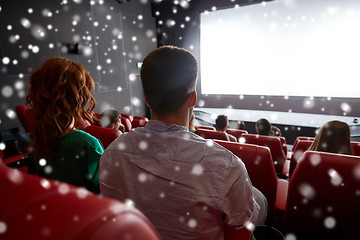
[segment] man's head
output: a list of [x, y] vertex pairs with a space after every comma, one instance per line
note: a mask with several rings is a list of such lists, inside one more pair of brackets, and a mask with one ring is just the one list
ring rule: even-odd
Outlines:
[[256, 130], [259, 135], [263, 135], [268, 136], [272, 135], [271, 128], [271, 123], [266, 119], [264, 118], [260, 118], [256, 123]]
[[228, 125], [228, 123], [227, 116], [223, 115], [219, 115], [216, 120], [215, 122], [215, 126], [216, 130], [221, 131], [225, 131]]
[[187, 100], [191, 93], [193, 93], [196, 89], [196, 84], [198, 73], [198, 66], [197, 61], [191, 53], [184, 49], [172, 46], [165, 46], [157, 49], [148, 54], [144, 60], [141, 70], [141, 77], [145, 98], [153, 113], [159, 116], [165, 116], [169, 114], [177, 112]]

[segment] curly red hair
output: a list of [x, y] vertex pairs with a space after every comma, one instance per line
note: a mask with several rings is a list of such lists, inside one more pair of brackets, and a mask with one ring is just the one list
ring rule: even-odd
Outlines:
[[93, 110], [96, 105], [96, 101], [92, 95], [92, 91], [94, 88], [94, 82], [92, 78], [82, 65], [73, 61], [60, 57], [56, 57], [47, 60], [36, 70], [30, 75], [30, 87], [28, 95], [26, 98], [27, 105], [32, 106], [35, 124], [32, 134], [34, 141], [34, 154], [39, 157], [53, 156], [56, 150], [57, 144], [62, 137], [75, 130], [77, 126], [81, 126], [84, 122], [83, 118], [93, 121]]

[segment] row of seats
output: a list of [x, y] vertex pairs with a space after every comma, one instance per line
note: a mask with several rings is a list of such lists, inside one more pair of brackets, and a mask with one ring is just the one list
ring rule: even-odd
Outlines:
[[[287, 157], [287, 148], [286, 141], [284, 137], [277, 137], [256, 135], [252, 134], [248, 134], [247, 131], [243, 130], [232, 129], [228, 129], [227, 132], [228, 133], [236, 136], [239, 142], [244, 143], [253, 144], [268, 147], [271, 151], [272, 159], [274, 164], [276, 173], [287, 175], [289, 171], [288, 169], [289, 165], [285, 164]], [[197, 126], [195, 133], [207, 139], [214, 139], [218, 140], [229, 141], [229, 139], [226, 133], [217, 131], [213, 129], [210, 129], [211, 127], [206, 126], [207, 128], [203, 128], [204, 126]]]
[[85, 239], [89, 240], [104, 239], [160, 240], [160, 236], [145, 216], [135, 208], [127, 205], [118, 201], [95, 195], [83, 189], [59, 182], [37, 177], [14, 170], [0, 163], [0, 190], [1, 200], [0, 209], [1, 239], [60, 239]]
[[218, 140], [213, 140], [217, 143], [221, 145], [240, 157], [246, 166], [248, 172], [253, 185], [263, 192], [268, 200], [268, 218], [266, 224], [271, 225], [274, 221], [275, 211], [280, 210], [284, 211], [282, 232], [286, 234], [294, 234], [297, 239], [355, 239], [357, 222], [355, 220], [360, 212], [360, 171], [360, 157], [356, 156], [309, 151], [305, 152], [301, 157], [292, 177], [289, 182], [285, 180], [276, 178], [275, 170], [272, 163], [271, 154], [269, 148], [255, 145], [230, 142]]
[[[300, 136], [296, 138], [294, 143], [290, 160], [289, 176], [291, 177], [294, 171], [299, 160], [304, 152], [308, 150], [312, 143], [313, 143], [314, 139], [313, 137], [308, 137]], [[351, 145], [353, 152], [355, 156], [360, 156], [360, 143], [358, 142], [351, 141]]]

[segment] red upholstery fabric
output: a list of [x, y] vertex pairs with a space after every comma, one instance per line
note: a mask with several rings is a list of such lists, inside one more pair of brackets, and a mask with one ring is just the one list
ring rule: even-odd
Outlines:
[[121, 122], [125, 127], [125, 132], [127, 132], [131, 131], [132, 127], [132, 125], [129, 119], [130, 118], [125, 117], [121, 117]]
[[356, 156], [360, 156], [360, 142], [351, 142], [351, 146], [354, 154]]
[[206, 126], [198, 125], [200, 126], [195, 126], [196, 131], [197, 130], [200, 129], [211, 130], [215, 131], [216, 130], [215, 127], [211, 126]]
[[290, 160], [290, 165], [289, 176], [291, 177], [296, 167], [297, 163], [304, 152], [308, 150], [313, 141], [309, 140], [303, 140], [299, 139], [296, 145], [294, 149], [293, 147], [293, 153]]
[[225, 228], [225, 240], [249, 240], [252, 232], [245, 227], [243, 227], [239, 229], [227, 228]]
[[221, 140], [230, 141], [229, 138], [225, 132], [221, 132], [212, 130], [201, 129], [197, 129], [194, 133], [206, 139], [216, 139]]
[[130, 123], [133, 121], [133, 116], [128, 114], [121, 114], [122, 117], [125, 117], [129, 119]]
[[156, 231], [147, 219], [137, 210], [118, 201], [113, 200], [95, 195], [85, 190], [67, 184], [41, 178], [16, 171], [7, 167], [0, 163], [0, 193], [1, 197], [0, 212], [0, 220], [4, 225], [2, 226], [1, 239], [47, 239], [59, 240], [66, 239], [72, 240], [79, 239], [124, 239], [141, 240], [145, 239], [154, 240], [159, 240], [160, 238]]
[[271, 155], [269, 148], [261, 146], [231, 142], [215, 140], [215, 142], [226, 148], [240, 158], [244, 163], [248, 172], [250, 178], [253, 185], [257, 188], [264, 194], [267, 199], [268, 203], [268, 214], [266, 222], [267, 226], [273, 224], [274, 219], [275, 215], [275, 206], [277, 186], [277, 179]]
[[275, 205], [277, 210], [285, 211], [286, 207], [288, 191], [288, 186], [289, 182], [283, 179], [277, 179], [277, 184], [276, 203]]
[[27, 111], [31, 109], [32, 108], [26, 107], [28, 106], [17, 105], [15, 108], [16, 113], [18, 118], [25, 130], [25, 131], [29, 133], [30, 131], [29, 127], [28, 126], [26, 113], [27, 115]]
[[132, 122], [132, 128], [143, 127], [146, 125], [149, 120], [145, 117], [141, 117], [135, 116]]
[[233, 129], [227, 129], [226, 132], [236, 137], [237, 139], [238, 140], [242, 134], [246, 134], [249, 133], [245, 130]]
[[98, 139], [102, 142], [104, 148], [106, 148], [118, 137], [122, 135], [121, 131], [119, 130], [114, 129], [110, 128], [104, 128], [99, 126], [93, 125], [92, 125], [88, 127], [83, 130], [88, 133]]
[[[8, 158], [4, 159], [3, 158], [1, 162], [6, 165], [17, 165], [17, 163], [24, 159], [24, 156], [22, 155], [18, 155], [14, 156]], [[22, 166], [18, 168], [16, 168], [20, 171], [26, 173], [28, 172], [28, 167], [26, 166]]]
[[302, 136], [298, 136], [295, 140], [294, 144], [293, 145], [293, 149], [292, 147], [293, 153], [295, 148], [296, 150], [296, 146], [299, 140], [301, 140], [314, 141], [314, 137], [308, 137]]
[[101, 114], [99, 113], [94, 113], [94, 117], [96, 118], [93, 118], [93, 125], [100, 126], [100, 124]]
[[360, 194], [359, 190], [360, 182], [360, 157], [320, 152], [307, 151], [302, 156], [297, 166], [289, 183], [289, 187], [286, 211], [284, 217], [284, 228], [285, 232], [290, 232], [296, 235], [296, 239], [358, 239], [359, 235], [358, 230], [358, 217], [360, 214]]
[[287, 147], [286, 141], [285, 137], [277, 137], [280, 139], [282, 146], [285, 156], [287, 155], [287, 150], [288, 152]]
[[284, 161], [286, 160], [286, 157], [283, 151], [282, 145], [280, 139], [276, 137], [258, 135], [250, 134], [244, 134], [240, 137], [245, 140], [245, 143], [254, 144], [269, 147], [271, 152], [272, 158], [274, 163], [275, 169], [277, 173], [282, 173]]

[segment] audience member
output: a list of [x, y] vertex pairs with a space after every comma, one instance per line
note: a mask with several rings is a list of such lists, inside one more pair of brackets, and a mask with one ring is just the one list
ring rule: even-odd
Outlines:
[[238, 125], [238, 129], [241, 130], [246, 130], [246, 126], [244, 121], [237, 121]]
[[[145, 127], [136, 129], [118, 138], [106, 150], [100, 161], [100, 189], [102, 195], [123, 201], [130, 199], [147, 216], [158, 231], [163, 239], [224, 239], [225, 228], [235, 230], [247, 223], [255, 223], [261, 209], [254, 199], [254, 192], [258, 196], [263, 207], [260, 213], [266, 213], [266, 199], [259, 191], [253, 188], [245, 167], [239, 158], [217, 144], [209, 146], [208, 141], [197, 135], [187, 130], [194, 106], [197, 98], [196, 85], [198, 69], [197, 61], [191, 53], [183, 49], [170, 46], [157, 48], [144, 59], [141, 71], [141, 78], [146, 102], [150, 107], [152, 117]], [[266, 219], [259, 217], [260, 224]]]
[[111, 109], [107, 109], [109, 110], [104, 110], [102, 113], [100, 121], [100, 125], [103, 127], [115, 129], [117, 129], [124, 133], [125, 131], [125, 127], [121, 122], [121, 114], [117, 110]]
[[271, 130], [271, 124], [267, 119], [263, 118], [261, 118], [256, 122], [256, 126], [255, 126], [257, 134], [262, 135], [269, 136], [273, 136], [273, 134]]
[[218, 115], [218, 116], [215, 121], [215, 127], [217, 131], [223, 132], [228, 135], [229, 139], [233, 142], [237, 142], [237, 141], [236, 137], [232, 135], [227, 133], [226, 131], [228, 127], [228, 121], [227, 116], [223, 115]]
[[64, 58], [57, 57], [46, 60], [30, 77], [30, 87], [28, 95], [26, 99], [27, 104], [31, 106], [34, 114], [34, 120], [37, 124], [34, 127], [34, 132], [32, 136], [34, 141], [34, 158], [38, 160], [39, 173], [50, 178], [83, 187], [95, 192], [99, 192], [99, 160], [104, 150], [100, 141], [82, 130], [77, 129], [84, 124], [84, 117], [91, 121], [92, 119], [92, 112], [96, 104], [96, 102], [91, 92], [94, 88], [94, 83], [89, 73], [78, 63]]
[[191, 117], [189, 123], [189, 131], [191, 132], [195, 132], [196, 131], [194, 123], [195, 121], [195, 114], [193, 113], [192, 112]]
[[334, 121], [330, 121], [326, 123], [322, 126], [317, 134], [313, 143], [309, 148], [309, 150], [316, 151], [335, 153], [342, 154], [353, 155], [351, 144], [350, 135], [350, 129], [348, 124], [344, 122], [335, 120]]
[[273, 134], [273, 136], [277, 136], [281, 137], [282, 135], [281, 131], [278, 127], [274, 126], [271, 126], [271, 131]]

